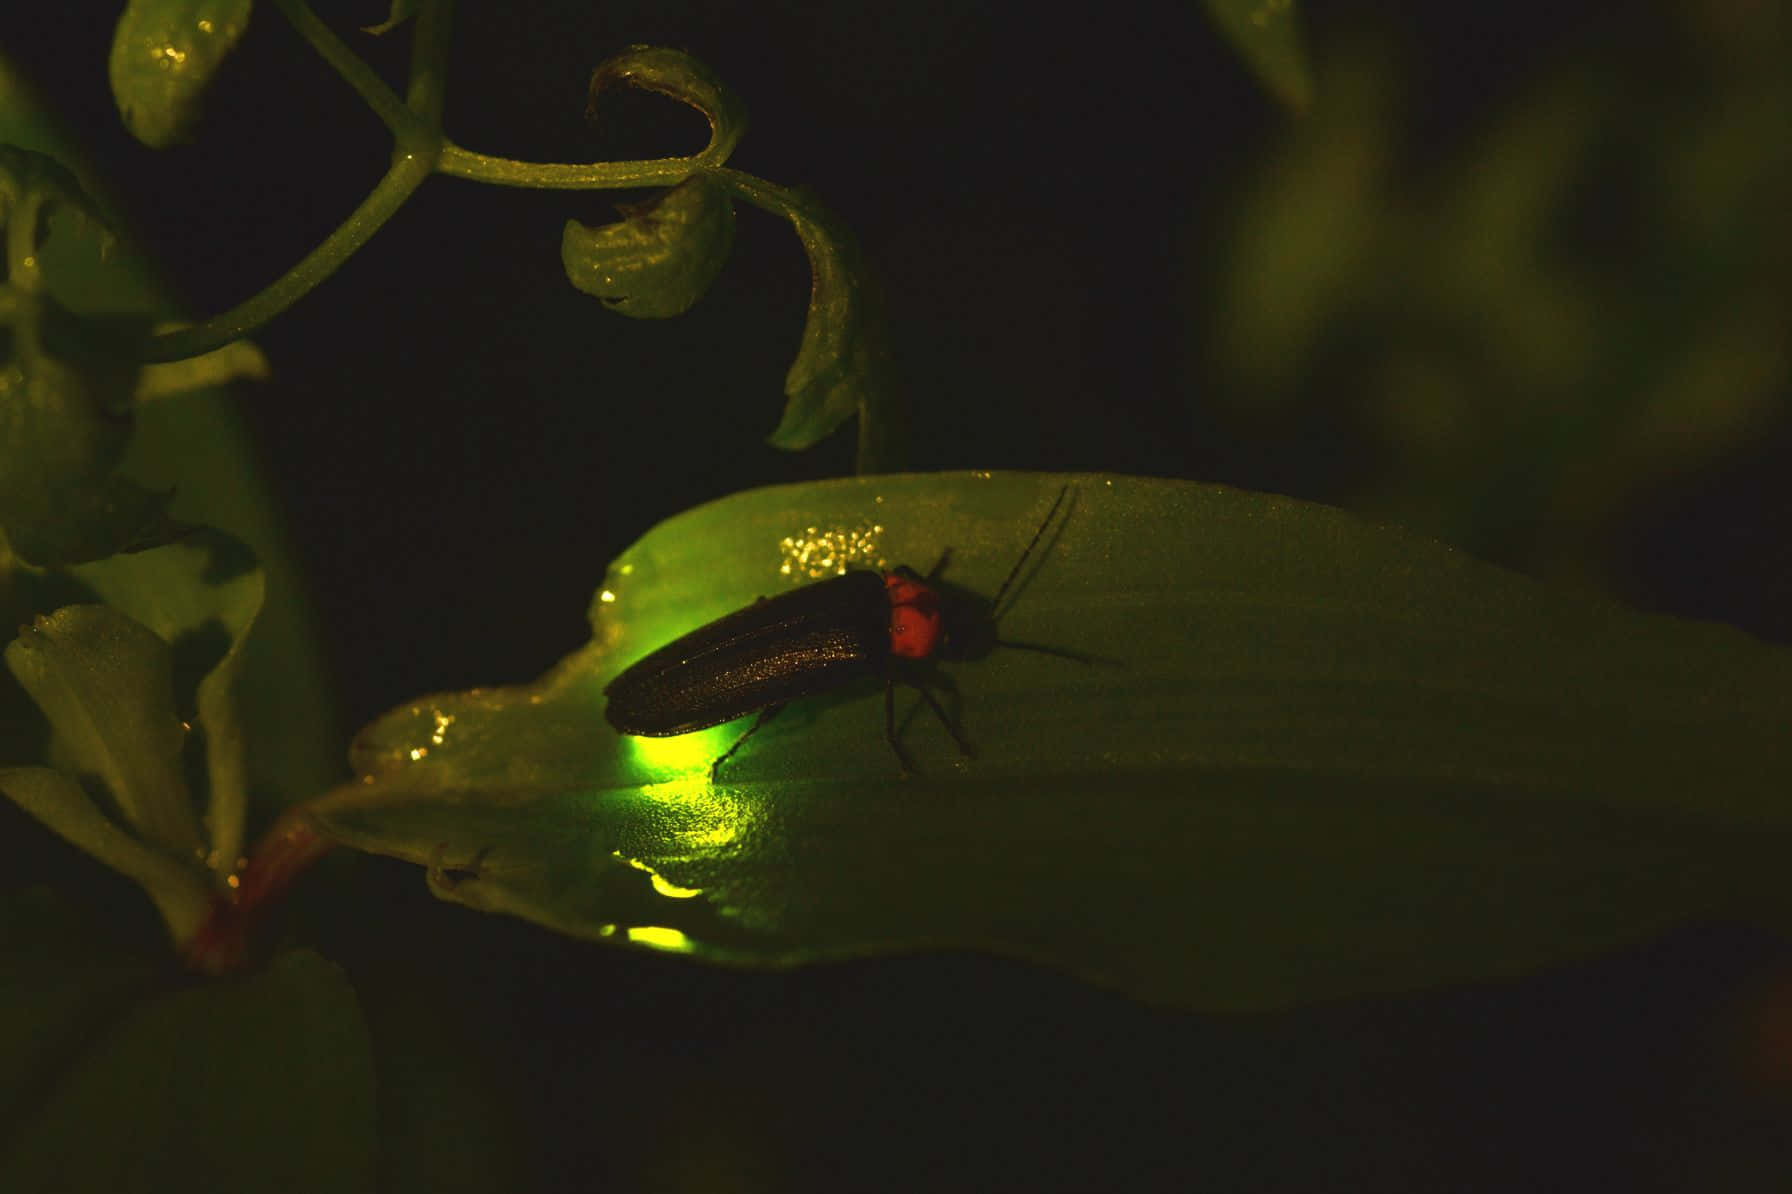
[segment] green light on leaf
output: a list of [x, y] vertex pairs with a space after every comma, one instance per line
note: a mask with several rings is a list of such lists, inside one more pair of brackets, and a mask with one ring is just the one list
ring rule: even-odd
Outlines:
[[[321, 827], [344, 844], [426, 864], [441, 851], [461, 867], [430, 887], [441, 897], [585, 938], [767, 967], [916, 948], [965, 947], [1052, 964], [1145, 998], [1199, 1009], [1260, 1009], [1515, 974], [1643, 939], [1693, 919], [1742, 910], [1783, 925], [1792, 653], [1721, 627], [1651, 617], [1551, 589], [1422, 539], [1309, 503], [1215, 487], [1137, 478], [971, 473], [869, 478], [750, 491], [674, 516], [628, 550], [602, 581], [617, 600], [594, 603], [593, 639], [533, 684], [432, 698], [383, 717], [358, 737], [357, 778], [312, 806]], [[920, 775], [904, 781], [881, 740], [881, 695], [875, 682], [796, 702], [711, 784], [706, 768], [743, 727], [667, 739], [619, 738], [605, 721], [603, 687], [619, 670], [676, 635], [768, 591], [768, 547], [795, 527], [881, 523], [890, 559], [926, 562], [947, 544], [958, 549], [947, 579], [992, 593], [1064, 484], [1077, 496], [1004, 616], [1003, 634], [1118, 661], [1095, 667], [1016, 650], [948, 668], [977, 757], [968, 762], [905, 694], [896, 723]], [[644, 774], [644, 751], [686, 751], [675, 776]], [[458, 715], [445, 749], [431, 744], [437, 708]], [[650, 875], [700, 895], [671, 899]]]
[[731, 744], [742, 730], [736, 722], [702, 731], [671, 737], [641, 737], [624, 739], [624, 750], [631, 762], [639, 766], [643, 774], [658, 776], [700, 776], [706, 778], [711, 764]]
[[627, 865], [648, 875], [653, 890], [667, 898], [680, 899], [694, 898], [702, 894], [701, 889], [680, 886], [664, 878], [655, 868], [644, 862], [626, 857], [619, 851], [612, 851], [612, 856]]
[[660, 926], [643, 926], [628, 928], [623, 935], [631, 943], [649, 946], [666, 952], [689, 953], [694, 947], [688, 936], [677, 929]]

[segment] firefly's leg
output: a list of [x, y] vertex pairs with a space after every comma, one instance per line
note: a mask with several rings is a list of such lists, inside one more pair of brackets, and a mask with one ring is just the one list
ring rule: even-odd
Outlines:
[[894, 708], [894, 677], [886, 680], [884, 700], [884, 731], [886, 740], [898, 760], [901, 775], [906, 778], [913, 772], [907, 754], [900, 744], [896, 731]]
[[975, 751], [962, 735], [939, 702], [926, 687], [917, 686], [923, 698], [939, 718], [964, 756], [973, 758]]
[[753, 722], [728, 749], [711, 764], [711, 782], [716, 783], [721, 765], [735, 754], [746, 741], [785, 707], [782, 703], [767, 706], [761, 709]]

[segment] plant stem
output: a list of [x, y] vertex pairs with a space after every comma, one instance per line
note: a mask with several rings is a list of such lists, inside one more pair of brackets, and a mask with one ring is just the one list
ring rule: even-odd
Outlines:
[[443, 146], [437, 167], [442, 174], [496, 185], [542, 189], [571, 189], [582, 190], [677, 185], [700, 167], [696, 158], [688, 157], [578, 164], [524, 162], [482, 154], [448, 143]]
[[710, 178], [723, 186], [737, 198], [787, 220], [797, 214], [831, 227], [836, 221], [800, 189], [781, 186], [734, 168], [721, 167], [708, 171]]
[[401, 156], [368, 196], [345, 221], [283, 277], [242, 304], [193, 327], [150, 337], [137, 349], [136, 358], [145, 364], [201, 355], [249, 333], [286, 309], [324, 280], [373, 236], [432, 171], [433, 161], [426, 156]]
[[189, 968], [200, 973], [219, 975], [239, 969], [250, 959], [253, 931], [299, 875], [334, 848], [335, 843], [319, 833], [309, 817], [289, 810], [259, 839], [236, 878], [235, 889], [230, 895], [214, 897], [204, 922], [182, 943], [181, 954]]
[[267, 323], [319, 284], [367, 242], [435, 168], [444, 143], [440, 125], [452, 4], [449, 0], [421, 4], [415, 34], [409, 107], [313, 13], [304, 0], [273, 0], [290, 24], [378, 115], [395, 137], [394, 160], [384, 177], [347, 220], [281, 278], [245, 302], [194, 327], [151, 337], [140, 347], [136, 358], [146, 364], [186, 358], [213, 350]]
[[415, 20], [410, 77], [407, 92], [407, 106], [411, 113], [432, 129], [441, 130], [446, 86], [449, 42], [453, 13], [453, 0], [422, 0]]
[[[369, 66], [314, 14], [304, 0], [272, 0], [290, 24], [374, 111], [402, 145], [419, 137], [440, 136], [439, 131], [432, 131], [419, 112], [406, 105]], [[440, 15], [441, 32], [431, 31], [431, 51], [441, 55], [439, 43], [445, 44], [448, 14]], [[442, 5], [425, 5], [419, 20], [418, 44], [423, 41], [421, 26]], [[436, 88], [436, 116], [440, 113], [440, 84]], [[439, 56], [433, 64], [438, 77], [442, 63]], [[413, 78], [413, 91], [419, 87]]]

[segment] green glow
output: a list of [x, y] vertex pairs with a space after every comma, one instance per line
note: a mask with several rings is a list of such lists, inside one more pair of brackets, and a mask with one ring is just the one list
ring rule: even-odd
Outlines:
[[691, 854], [700, 854], [731, 846], [744, 837], [758, 816], [729, 791], [711, 786], [706, 774], [699, 777], [679, 779], [649, 786], [642, 793], [654, 803], [677, 812], [668, 827], [679, 850]]
[[631, 867], [647, 874], [655, 891], [669, 898], [686, 899], [702, 894], [701, 889], [682, 887], [667, 880], [654, 868], [643, 861], [626, 857], [619, 851], [612, 851], [612, 856]]
[[674, 928], [657, 926], [628, 927], [623, 933], [628, 941], [649, 946], [670, 952], [687, 953], [693, 949], [693, 944], [686, 934]]
[[710, 766], [732, 743], [741, 731], [729, 728], [733, 723], [688, 734], [669, 737], [623, 737], [624, 748], [643, 769], [654, 774], [673, 776], [701, 775], [706, 779]]
[[655, 891], [669, 898], [681, 899], [694, 897], [702, 894], [701, 889], [680, 887], [666, 879], [656, 872], [652, 872], [650, 876], [650, 881]]
[[700, 849], [715, 850], [734, 844], [742, 836], [734, 824], [722, 825], [707, 830], [680, 832], [677, 839], [681, 845], [688, 849], [696, 850]]

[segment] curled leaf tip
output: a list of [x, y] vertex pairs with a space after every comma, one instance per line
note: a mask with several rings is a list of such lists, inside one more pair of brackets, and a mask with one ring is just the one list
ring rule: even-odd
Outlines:
[[711, 127], [710, 143], [694, 157], [709, 167], [724, 163], [746, 129], [745, 107], [710, 68], [684, 51], [638, 44], [598, 65], [593, 72], [588, 92], [587, 119], [596, 121], [599, 97], [607, 91], [627, 87], [655, 92], [699, 110]]
[[386, 20], [378, 24], [360, 27], [364, 33], [375, 36], [384, 36], [415, 15], [416, 9], [416, 0], [392, 0]]

